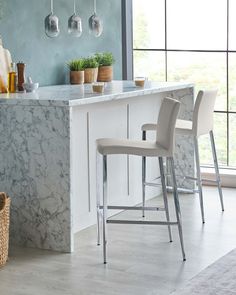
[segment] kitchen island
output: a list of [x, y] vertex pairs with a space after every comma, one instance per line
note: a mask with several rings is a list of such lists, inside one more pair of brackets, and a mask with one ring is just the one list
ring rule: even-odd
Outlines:
[[[42, 87], [35, 93], [0, 94], [0, 183], [1, 191], [7, 192], [12, 199], [10, 233], [10, 239], [11, 243], [24, 246], [72, 253], [74, 245], [74, 234], [80, 230], [96, 223], [96, 152], [95, 139], [103, 137], [141, 139], [141, 125], [148, 122], [156, 122], [161, 102], [165, 96], [176, 98], [182, 103], [179, 118], [192, 119], [193, 102], [193, 85], [188, 83], [181, 83], [147, 82], [144, 88], [135, 87], [133, 81], [114, 81], [106, 84], [104, 94], [93, 94], [91, 85], [73, 86], [68, 85], [58, 86]], [[108, 191], [112, 204], [134, 205], [141, 202], [141, 159], [137, 157], [118, 156], [109, 157], [108, 168]], [[176, 165], [178, 172], [184, 171], [186, 175], [194, 175], [194, 162], [193, 143], [189, 137], [177, 137], [176, 144]], [[147, 179], [152, 180], [159, 174], [157, 161], [148, 161]], [[147, 196], [151, 198], [158, 194], [158, 190], [151, 188], [147, 188]], [[184, 187], [193, 189], [193, 183], [184, 182]], [[154, 134], [149, 134], [152, 139]]]

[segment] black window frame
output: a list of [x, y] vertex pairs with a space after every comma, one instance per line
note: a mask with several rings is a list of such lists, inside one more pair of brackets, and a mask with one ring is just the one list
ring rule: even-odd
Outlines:
[[227, 166], [222, 166], [222, 168], [235, 169], [235, 168], [229, 165], [229, 159], [230, 155], [229, 146], [229, 133], [230, 131], [229, 126], [230, 114], [236, 114], [236, 112], [229, 109], [230, 105], [229, 104], [229, 53], [236, 53], [236, 50], [229, 50], [229, 0], [226, 0], [227, 6], [226, 10], [227, 12], [227, 24], [226, 28], [227, 32], [226, 43], [226, 50], [206, 50], [184, 49], [168, 49], [167, 46], [167, 1], [169, 0], [164, 0], [165, 20], [165, 47], [161, 49], [151, 48], [133, 48], [133, 9], [132, 0], [122, 0], [122, 39], [123, 73], [123, 80], [133, 80], [133, 52], [137, 51], [158, 52], [165, 52], [165, 81], [168, 81], [168, 52], [192, 52], [196, 53], [200, 52], [207, 53], [225, 53], [226, 55], [226, 110], [216, 110], [215, 113], [219, 113], [226, 114], [227, 126], [227, 132], [226, 136], [227, 140], [226, 154], [227, 158]]

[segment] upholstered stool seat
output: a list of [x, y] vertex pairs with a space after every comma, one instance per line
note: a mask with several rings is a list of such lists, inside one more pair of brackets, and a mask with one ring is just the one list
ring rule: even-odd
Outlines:
[[144, 155], [148, 157], [166, 156], [170, 156], [171, 154], [170, 152], [168, 155], [168, 150], [162, 147], [155, 142], [145, 141], [139, 141], [127, 140], [119, 139], [106, 138], [102, 139], [98, 139], [97, 142], [97, 149], [99, 153], [103, 155], [116, 154], [120, 154], [133, 155], [142, 156]]

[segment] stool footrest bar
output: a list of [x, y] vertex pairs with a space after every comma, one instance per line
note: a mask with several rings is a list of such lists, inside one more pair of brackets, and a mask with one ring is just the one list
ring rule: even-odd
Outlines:
[[133, 220], [117, 220], [109, 219], [108, 218], [107, 223], [122, 224], [139, 224], [156, 225], [176, 225], [179, 223], [175, 222], [161, 221], [149, 221]]
[[147, 186], [158, 187], [162, 185], [160, 184], [147, 182], [144, 182], [144, 185]]
[[[188, 176], [177, 174], [176, 173], [176, 177], [180, 177], [184, 179], [184, 180], [187, 179], [195, 181], [197, 181], [197, 178], [195, 177]], [[168, 174], [165, 174], [165, 176], [169, 177], [172, 175]]]
[[[151, 211], [165, 211], [165, 208], [159, 207], [144, 207], [140, 206], [142, 207], [128, 206], [107, 206], [108, 209], [115, 210], [135, 210], [142, 211], [140, 210]], [[103, 206], [99, 206], [99, 209], [103, 209]]]
[[155, 178], [153, 179], [155, 180], [161, 179], [161, 176], [159, 176]]
[[[197, 193], [200, 191], [196, 189], [188, 189], [182, 188], [178, 188], [178, 192], [181, 193], [181, 192], [184, 193]], [[173, 187], [169, 186], [167, 186], [167, 190], [173, 192]]]
[[184, 176], [184, 179], [189, 179], [190, 180], [197, 181], [197, 178], [195, 177], [188, 176]]

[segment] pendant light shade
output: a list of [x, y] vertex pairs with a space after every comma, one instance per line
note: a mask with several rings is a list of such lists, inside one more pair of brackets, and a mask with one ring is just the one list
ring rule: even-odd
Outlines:
[[57, 16], [55, 14], [54, 16], [53, 5], [53, 0], [51, 0], [51, 12], [45, 19], [45, 32], [48, 37], [53, 38], [57, 37], [60, 33], [59, 24], [59, 20]]
[[94, 0], [94, 11], [93, 15], [89, 18], [89, 30], [90, 34], [94, 35], [96, 37], [102, 36], [101, 35], [103, 31], [103, 23], [102, 21], [97, 14], [96, 9], [96, 0]]
[[73, 36], [76, 37], [80, 37], [82, 34], [82, 21], [80, 17], [76, 12], [76, 5], [75, 0], [74, 1], [74, 11], [73, 15], [69, 18], [68, 23], [68, 33]]

